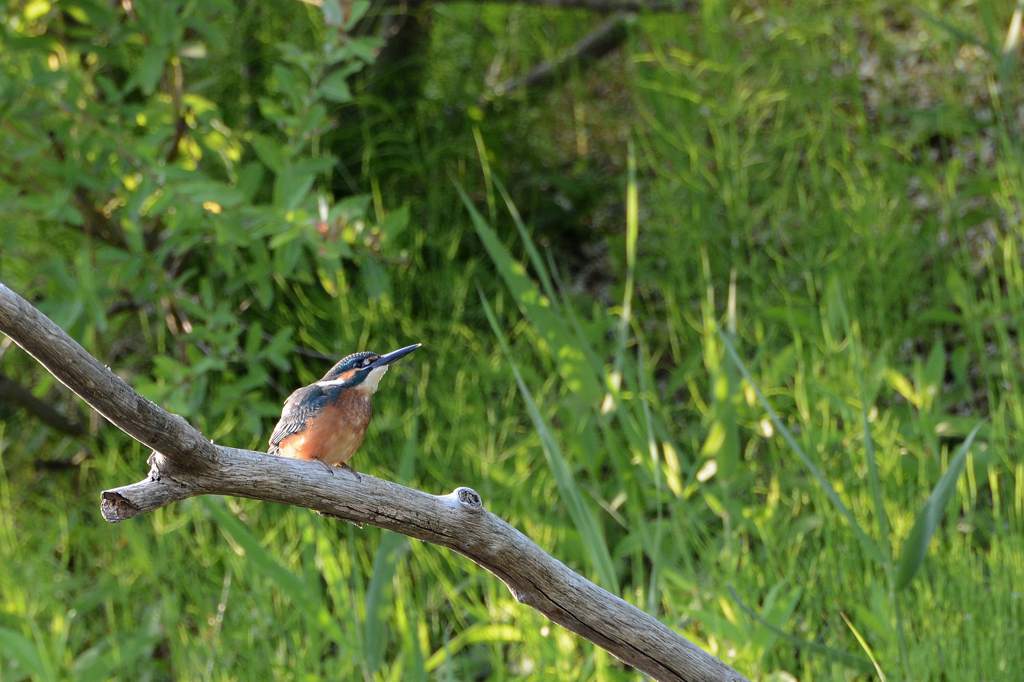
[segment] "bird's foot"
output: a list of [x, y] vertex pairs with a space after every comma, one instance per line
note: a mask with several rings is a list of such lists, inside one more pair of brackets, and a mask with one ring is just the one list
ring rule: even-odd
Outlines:
[[323, 467], [333, 476], [335, 473], [335, 467], [334, 467], [321, 460], [318, 459], [313, 461], [315, 461]]
[[347, 463], [342, 463], [340, 467], [347, 470], [352, 474], [353, 474], [357, 481], [361, 481], [361, 475], [356, 471], [352, 465]]

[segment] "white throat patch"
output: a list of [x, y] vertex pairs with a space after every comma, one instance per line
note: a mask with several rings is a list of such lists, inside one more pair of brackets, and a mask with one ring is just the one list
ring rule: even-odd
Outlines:
[[[366, 393], [372, 394], [376, 392], [379, 382], [389, 368], [388, 364], [371, 370], [364, 381], [357, 386], [356, 390]], [[323, 388], [330, 388], [344, 385], [348, 381], [345, 379], [336, 379], [334, 380], [320, 381], [316, 384]]]
[[357, 390], [367, 392], [371, 394], [375, 392], [381, 379], [390, 367], [387, 365], [372, 369], [366, 378], [357, 388]]

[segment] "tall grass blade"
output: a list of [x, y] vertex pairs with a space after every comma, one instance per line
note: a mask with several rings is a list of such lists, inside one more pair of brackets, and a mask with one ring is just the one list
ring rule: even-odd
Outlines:
[[382, 614], [385, 598], [394, 575], [397, 562], [409, 547], [406, 538], [400, 534], [384, 531], [373, 562], [372, 575], [365, 597], [366, 611], [363, 625], [365, 666], [369, 673], [375, 673], [382, 665], [388, 639]]
[[588, 337], [579, 316], [572, 305], [566, 284], [559, 276], [552, 254], [549, 250], [547, 254], [548, 269], [558, 297], [552, 300], [558, 300], [560, 310], [574, 334], [575, 342], [584, 355], [596, 377], [600, 375], [604, 366], [603, 360], [599, 357]]
[[494, 184], [502, 198], [511, 217], [546, 297], [567, 322], [567, 328], [573, 332], [573, 342], [582, 352], [594, 376], [600, 376], [604, 365], [597, 356], [582, 330], [575, 312], [564, 296], [565, 287], [558, 279], [554, 263], [551, 260], [551, 252], [547, 251], [548, 263], [545, 262], [531, 237], [519, 212], [506, 188], [497, 176], [491, 176]]
[[204, 498], [202, 502], [204, 506], [217, 522], [220, 529], [239, 545], [246, 553], [247, 565], [256, 569], [267, 577], [290, 599], [296, 607], [304, 609], [309, 613], [316, 613], [319, 609], [319, 599], [300, 576], [290, 570], [262, 546], [253, 533], [232, 514], [227, 511], [223, 503], [218, 500], [209, 500]]
[[843, 307], [847, 338], [850, 339], [850, 345], [857, 381], [860, 405], [860, 415], [868, 474], [869, 487], [878, 524], [888, 571], [892, 571], [892, 551], [891, 524], [885, 509], [873, 437], [871, 430], [868, 409], [868, 402], [873, 399], [868, 393], [865, 377], [863, 357], [861, 353], [859, 327], [855, 322], [851, 327]]
[[963, 470], [968, 452], [982, 424], [980, 422], [971, 430], [930, 495], [924, 506], [917, 516], [913, 527], [902, 548], [897, 568], [896, 583], [897, 589], [903, 589], [910, 583], [920, 568], [926, 556], [929, 543], [943, 516], [948, 502], [955, 487], [956, 482]]
[[829, 280], [827, 299], [829, 303], [828, 310], [838, 315], [851, 354], [853, 367], [857, 382], [860, 407], [860, 416], [868, 475], [869, 488], [878, 524], [887, 573], [891, 577], [892, 563], [891, 525], [885, 508], [878, 468], [873, 436], [871, 430], [868, 409], [869, 402], [873, 401], [874, 391], [869, 395], [865, 378], [865, 364], [861, 350], [860, 325], [856, 320], [852, 322], [846, 305], [846, 295], [838, 277], [834, 277]]
[[866, 401], [866, 395], [860, 375], [860, 368], [858, 368], [858, 377], [860, 382], [861, 402], [861, 420], [868, 471], [869, 486], [878, 522], [885, 555], [887, 562], [891, 562], [891, 546], [890, 542], [891, 526], [884, 504], [882, 493], [874, 444], [870, 426]]
[[869, 663], [859, 657], [849, 653], [835, 649], [819, 643], [799, 638], [783, 630], [765, 619], [740, 598], [734, 587], [730, 585], [728, 590], [732, 598], [742, 611], [761, 626], [766, 628], [798, 649], [805, 650], [821, 655], [829, 659], [847, 666], [869, 673], [872, 669]]
[[428, 672], [433, 672], [460, 651], [468, 646], [479, 644], [517, 642], [521, 642], [524, 638], [522, 630], [512, 625], [504, 624], [478, 623], [467, 628], [454, 637], [441, 648], [434, 652], [425, 662], [425, 667]]
[[[384, 530], [373, 561], [372, 574], [365, 596], [365, 619], [363, 625], [364, 653], [364, 665], [369, 673], [375, 673], [383, 665], [388, 641], [387, 625], [382, 617], [385, 609], [385, 603], [390, 603], [390, 586], [393, 579], [398, 561], [408, 550], [408, 543], [405, 536]], [[399, 468], [399, 480], [409, 480], [413, 478], [416, 457], [418, 453], [418, 422], [413, 420], [411, 436], [406, 440]]]
[[836, 508], [846, 519], [865, 551], [881, 565], [885, 565], [885, 559], [878, 546], [867, 534], [848, 508], [843, 502], [831, 484], [811, 458], [807, 455], [764, 395], [741, 359], [727, 334], [719, 330], [719, 334], [730, 358], [753, 389], [759, 401], [786, 442], [799, 458]]
[[596, 376], [588, 365], [585, 355], [576, 345], [567, 325], [553, 306], [554, 302], [543, 296], [526, 273], [522, 265], [515, 260], [498, 238], [495, 232], [479, 213], [464, 190], [456, 183], [456, 188], [470, 216], [475, 229], [496, 268], [524, 315], [550, 348], [551, 357], [555, 359], [560, 374], [571, 391], [580, 394], [589, 404], [595, 404], [601, 399], [601, 388]]
[[622, 382], [625, 351], [628, 340], [628, 331], [632, 316], [632, 301], [634, 286], [639, 221], [638, 216], [638, 190], [636, 180], [636, 159], [631, 142], [628, 149], [627, 174], [626, 228], [626, 276], [623, 293], [623, 300], [617, 328], [617, 341], [615, 349], [613, 370], [609, 381], [608, 392], [605, 396], [601, 410], [603, 414], [614, 410]]
[[531, 238], [520, 213], [503, 183], [495, 175], [492, 179], [501, 197], [522, 241], [534, 270], [538, 277], [545, 294], [552, 301], [558, 300], [550, 274], [539, 251]]
[[974, 45], [982, 49], [991, 56], [996, 58], [1000, 57], [1000, 49], [986, 40], [961, 29], [952, 23], [918, 5], [914, 10], [921, 18], [947, 34], [955, 42], [970, 45]]
[[525, 383], [513, 358], [507, 339], [499, 326], [496, 317], [482, 292], [480, 298], [485, 313], [512, 371], [534, 426], [540, 436], [546, 460], [553, 474], [560, 493], [568, 508], [569, 513], [580, 536], [592, 568], [605, 588], [615, 592], [618, 586], [617, 578], [608, 548], [598, 523], [585, 501], [558, 443]]
[[875, 670], [876, 674], [881, 682], [886, 682], [887, 678], [880, 666], [870, 646], [862, 635], [845, 614], [841, 612], [841, 616], [862, 649], [868, 657]]
[[662, 503], [663, 480], [661, 462], [648, 396], [652, 388], [648, 384], [647, 366], [644, 362], [642, 346], [638, 343], [637, 354], [637, 375], [640, 391], [640, 400], [645, 428], [648, 453], [651, 459], [652, 472], [654, 477], [657, 506], [655, 527], [653, 541], [649, 542], [650, 549], [646, 550], [651, 559], [647, 609], [650, 612], [656, 612], [659, 573], [662, 563], [663, 508]]
[[4, 652], [4, 656], [11, 660], [16, 661], [22, 670], [35, 680], [52, 680], [57, 678], [51, 669], [47, 666], [36, 645], [26, 637], [17, 631], [7, 628], [0, 628], [0, 652]]

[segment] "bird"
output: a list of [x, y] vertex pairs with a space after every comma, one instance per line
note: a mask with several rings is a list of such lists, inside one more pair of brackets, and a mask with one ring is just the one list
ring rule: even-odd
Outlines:
[[347, 355], [336, 363], [320, 380], [296, 390], [286, 400], [279, 420], [269, 440], [268, 454], [319, 462], [333, 474], [336, 467], [344, 467], [359, 477], [349, 462], [362, 443], [372, 416], [372, 397], [391, 364], [421, 347], [419, 342], [382, 355], [367, 350]]

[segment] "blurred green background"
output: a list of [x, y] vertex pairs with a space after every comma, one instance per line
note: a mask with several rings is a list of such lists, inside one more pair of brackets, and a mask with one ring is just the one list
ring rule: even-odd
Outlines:
[[[262, 449], [286, 396], [346, 353], [423, 341], [426, 347], [388, 375], [376, 400], [376, 417], [355, 465], [362, 471], [441, 494], [471, 484], [497, 512], [573, 568], [649, 612], [755, 679], [1013, 679], [1024, 666], [1024, 461], [1021, 457], [1024, 155], [1020, 48], [1007, 38], [1013, 2], [700, 2], [679, 12], [615, 18], [618, 45], [602, 59], [569, 67], [550, 85], [495, 95], [499, 85], [558, 55], [609, 19], [588, 12], [481, 3], [338, 3], [121, 0], [7, 1], [0, 50], [0, 276], [143, 393], [227, 445]], [[499, 581], [453, 553], [368, 527], [361, 530], [302, 510], [236, 499], [194, 499], [116, 526], [98, 516], [98, 491], [141, 478], [147, 452], [87, 409], [4, 337], [0, 360], [0, 680], [637, 679], [638, 674], [515, 601]], [[55, 429], [24, 409], [15, 385], [63, 416]]]

